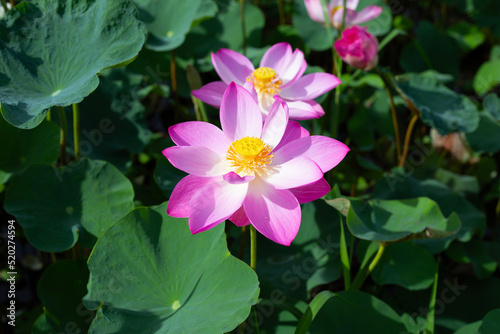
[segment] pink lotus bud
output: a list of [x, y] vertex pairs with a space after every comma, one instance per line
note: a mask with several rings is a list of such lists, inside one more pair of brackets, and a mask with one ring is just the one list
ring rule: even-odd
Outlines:
[[365, 27], [354, 26], [353, 28], [345, 29], [342, 33], [342, 38], [338, 40], [334, 43], [334, 48], [342, 59], [353, 67], [367, 71], [376, 66], [378, 62], [378, 41], [372, 34], [368, 33]]

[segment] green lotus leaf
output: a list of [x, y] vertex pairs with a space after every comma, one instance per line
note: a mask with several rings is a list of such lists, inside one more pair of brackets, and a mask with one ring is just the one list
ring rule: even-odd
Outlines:
[[133, 202], [134, 192], [131, 182], [113, 166], [107, 162], [82, 159], [73, 162], [69, 165], [62, 168], [56, 168], [44, 165], [33, 165], [21, 175], [13, 177], [9, 186], [5, 201], [5, 210], [16, 218], [19, 223], [23, 228], [28, 241], [35, 247], [46, 252], [61, 252], [70, 248], [79, 240], [83, 247], [92, 248], [97, 238], [102, 232], [127, 213], [134, 208]]
[[33, 326], [33, 334], [43, 333], [80, 332], [86, 333], [93, 318], [94, 318], [95, 312], [85, 309], [82, 300], [87, 291], [86, 287], [88, 280], [89, 272], [84, 260], [75, 261], [69, 260], [64, 260], [53, 263], [46, 268], [37, 284], [37, 292], [38, 296], [44, 305], [44, 313], [41, 315]]
[[99, 80], [96, 74], [105, 68], [127, 61], [137, 55], [145, 40], [145, 28], [136, 18], [137, 11], [130, 1], [100, 0], [37, 0], [29, 2], [23, 2], [12, 9], [0, 22], [0, 100], [2, 104], [1, 112], [6, 120], [13, 125], [22, 128], [32, 128], [38, 125], [52, 106], [67, 106], [73, 103], [78, 103], [98, 86]]
[[457, 233], [460, 228], [460, 220], [457, 215], [453, 213], [447, 218], [444, 217], [437, 203], [426, 197], [419, 197], [419, 198], [400, 200], [382, 200], [374, 199], [366, 202], [358, 200], [351, 200], [351, 204], [347, 217], [347, 223], [350, 230], [356, 237], [363, 239], [384, 242], [388, 242], [397, 241], [401, 239], [440, 238], [448, 237]]
[[169, 0], [134, 0], [139, 10], [140, 18], [145, 24], [150, 34], [147, 42], [146, 47], [152, 50], [159, 51], [167, 51], [175, 49], [182, 44], [194, 21], [198, 22], [202, 19], [213, 16], [216, 11], [216, 6], [212, 1], [200, 0], [185, 0], [181, 1]]
[[316, 316], [309, 330], [310, 334], [337, 333], [361, 334], [372, 333], [406, 333], [404, 325], [400, 317], [389, 305], [373, 296], [360, 291], [340, 291], [335, 298], [330, 298], [323, 306]]
[[88, 292], [84, 299], [85, 306], [90, 309], [99, 308], [97, 315], [91, 326], [89, 333], [219, 333], [231, 331], [249, 315], [251, 305], [256, 304], [259, 291], [257, 276], [247, 265], [229, 254], [226, 244], [223, 224], [193, 236], [189, 230], [187, 219], [178, 219], [167, 216], [165, 203], [159, 206], [147, 208], [137, 208], [106, 231], [98, 241], [88, 262], [90, 273]]
[[51, 164], [55, 162], [59, 155], [59, 130], [56, 123], [47, 121], [40, 124], [37, 128], [29, 130], [25, 130], [17, 128], [9, 124], [0, 116], [0, 143], [4, 143], [0, 148], [0, 170], [10, 173], [20, 173], [33, 164]]
[[434, 78], [428, 74], [423, 75], [414, 73], [410, 73], [397, 76], [394, 82], [398, 91], [403, 97], [406, 103], [412, 105], [420, 112], [421, 120], [426, 124], [435, 128], [442, 135], [457, 131], [469, 133], [473, 131], [478, 127], [479, 121], [479, 113], [476, 106], [469, 98], [464, 95], [459, 95], [439, 82], [437, 78]]
[[[405, 242], [388, 245], [379, 263], [375, 268], [371, 275], [375, 282], [380, 285], [395, 284], [403, 287], [409, 290], [420, 290], [429, 288], [434, 281], [436, 266], [436, 262], [432, 254], [422, 247], [411, 242]], [[408, 261], [409, 258], [414, 259], [418, 259], [418, 261]]]

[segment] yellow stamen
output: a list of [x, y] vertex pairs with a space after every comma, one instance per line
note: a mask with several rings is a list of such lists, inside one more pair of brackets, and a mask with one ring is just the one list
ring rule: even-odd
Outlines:
[[267, 67], [260, 67], [253, 72], [250, 76], [248, 76], [246, 80], [254, 83], [254, 87], [258, 94], [269, 94], [274, 95], [279, 93], [282, 82], [279, 78], [277, 73], [271, 68]]
[[261, 139], [253, 137], [245, 137], [233, 142], [227, 151], [226, 158], [232, 170], [241, 176], [245, 176], [259, 174], [267, 174], [266, 166], [272, 162], [273, 157], [272, 148], [265, 144]]

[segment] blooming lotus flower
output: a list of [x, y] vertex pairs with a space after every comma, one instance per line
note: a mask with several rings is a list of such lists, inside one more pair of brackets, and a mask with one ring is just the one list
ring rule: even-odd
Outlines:
[[345, 29], [342, 33], [342, 38], [338, 40], [334, 43], [334, 48], [342, 59], [347, 63], [356, 68], [364, 70], [369, 70], [376, 66], [378, 62], [378, 41], [374, 36], [367, 32], [365, 27], [354, 26], [353, 28]]
[[[345, 29], [371, 20], [379, 16], [382, 11], [381, 7], [374, 5], [370, 5], [366, 7], [359, 12], [355, 12], [360, 0], [347, 0], [346, 3]], [[344, 13], [343, 0], [331, 0], [327, 6], [330, 21], [329, 24], [337, 29], [341, 29]], [[307, 11], [312, 20], [320, 23], [324, 23], [324, 13], [320, 0], [304, 0]]]
[[277, 96], [264, 123], [257, 103], [249, 92], [232, 82], [223, 95], [220, 111], [221, 130], [210, 123], [194, 121], [177, 124], [169, 128], [169, 133], [176, 146], [167, 148], [162, 153], [175, 167], [189, 173], [174, 187], [166, 212], [173, 217], [188, 217], [190, 230], [193, 234], [207, 230], [228, 219], [239, 226], [251, 224], [263, 235], [280, 244], [289, 245], [298, 232], [301, 219], [300, 203], [314, 200], [326, 194], [331, 189], [322, 174], [337, 165], [349, 151], [349, 147], [338, 141], [324, 136], [310, 136], [295, 122], [288, 122], [289, 117], [287, 104]]
[[300, 120], [318, 118], [324, 114], [322, 107], [317, 103], [313, 99], [336, 87], [341, 81], [329, 73], [315, 73], [302, 76], [307, 66], [302, 52], [296, 48], [294, 52], [288, 43], [279, 43], [274, 45], [266, 51], [260, 63], [260, 67], [255, 69], [250, 60], [237, 52], [227, 49], [222, 49], [212, 55], [212, 61], [215, 69], [222, 80], [210, 83], [197, 90], [193, 90], [192, 94], [199, 99], [215, 107], [219, 107], [224, 93], [228, 85], [233, 82], [246, 88], [258, 100], [259, 106], [264, 116], [269, 114], [275, 95], [280, 96], [288, 105], [290, 118]]

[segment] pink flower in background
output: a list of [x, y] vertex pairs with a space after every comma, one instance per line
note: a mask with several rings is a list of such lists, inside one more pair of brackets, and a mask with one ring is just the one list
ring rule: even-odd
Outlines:
[[364, 70], [369, 70], [376, 66], [378, 62], [378, 42], [376, 38], [365, 30], [367, 28], [355, 26], [345, 30], [342, 33], [342, 38], [338, 40], [334, 43], [334, 48], [342, 59], [352, 67]]
[[[360, 0], [346, 0], [346, 6], [345, 29], [371, 20], [379, 16], [382, 11], [381, 7], [374, 5], [370, 5], [366, 7], [359, 12], [355, 12]], [[331, 0], [327, 6], [328, 13], [331, 26], [335, 27], [337, 29], [341, 29], [344, 12], [343, 0]], [[304, 0], [307, 11], [312, 20], [321, 23], [325, 23], [323, 9], [320, 0]]]
[[341, 81], [329, 73], [314, 73], [303, 76], [307, 66], [302, 52], [296, 48], [294, 52], [288, 43], [279, 43], [274, 45], [266, 51], [260, 63], [260, 67], [255, 69], [250, 60], [237, 52], [227, 49], [222, 49], [212, 55], [212, 61], [216, 71], [222, 80], [210, 83], [197, 90], [193, 90], [192, 94], [199, 99], [216, 107], [220, 106], [222, 97], [228, 85], [233, 82], [246, 88], [257, 100], [264, 116], [268, 114], [275, 100], [274, 95], [280, 96], [288, 105], [290, 118], [300, 120], [318, 118], [324, 114], [322, 107], [317, 103], [313, 99], [336, 87]]
[[289, 122], [288, 106], [278, 97], [274, 102], [264, 123], [257, 103], [249, 92], [232, 82], [222, 97], [220, 115], [222, 130], [209, 123], [195, 121], [182, 123], [169, 127], [169, 134], [177, 146], [167, 148], [162, 152], [174, 166], [190, 174], [177, 183], [168, 204], [167, 213], [174, 217], [188, 217], [191, 233], [206, 231], [227, 219], [239, 226], [251, 224], [267, 238], [284, 245], [290, 245], [299, 230], [301, 215], [299, 203], [312, 201], [326, 194], [331, 189], [322, 174], [334, 167], [345, 157], [350, 148], [340, 142], [324, 136], [310, 136], [295, 122]]

